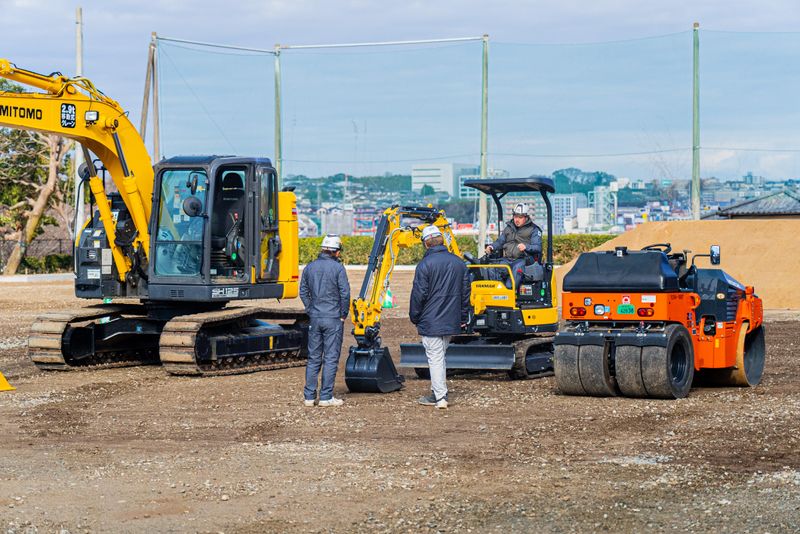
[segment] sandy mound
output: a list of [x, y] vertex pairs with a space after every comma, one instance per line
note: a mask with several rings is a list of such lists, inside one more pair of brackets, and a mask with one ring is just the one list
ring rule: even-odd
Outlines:
[[[774, 219], [770, 220], [730, 220], [655, 222], [644, 224], [606, 243], [594, 250], [612, 250], [616, 246], [627, 246], [634, 250], [653, 243], [671, 243], [674, 251], [688, 249], [696, 253], [707, 253], [711, 244], [721, 245], [721, 262], [720, 267], [742, 283], [754, 286], [756, 292], [764, 301], [765, 309], [800, 309], [800, 289], [797, 272], [800, 267], [800, 220]], [[560, 288], [564, 276], [572, 266], [571, 262], [556, 271]], [[709, 266], [708, 259], [703, 258], [696, 260], [699, 266]]]

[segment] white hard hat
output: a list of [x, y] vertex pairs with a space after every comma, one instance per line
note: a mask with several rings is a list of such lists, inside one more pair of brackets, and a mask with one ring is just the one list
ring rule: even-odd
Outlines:
[[422, 231], [422, 241], [426, 241], [428, 239], [432, 237], [441, 236], [441, 232], [437, 226], [433, 225], [430, 225], [425, 227]]
[[324, 237], [322, 241], [321, 248], [329, 250], [341, 250], [342, 246], [341, 238], [335, 234], [329, 234]]
[[523, 215], [528, 216], [529, 214], [529, 210], [527, 205], [523, 203], [519, 203], [514, 206], [512, 213], [514, 215]]

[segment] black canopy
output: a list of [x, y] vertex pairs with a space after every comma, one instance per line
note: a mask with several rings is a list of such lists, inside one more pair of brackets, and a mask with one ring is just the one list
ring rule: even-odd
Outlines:
[[507, 193], [542, 191], [549, 193], [555, 193], [555, 187], [552, 179], [544, 176], [532, 176], [525, 178], [476, 179], [465, 180], [464, 185], [478, 190], [489, 195], [495, 194], [501, 196]]

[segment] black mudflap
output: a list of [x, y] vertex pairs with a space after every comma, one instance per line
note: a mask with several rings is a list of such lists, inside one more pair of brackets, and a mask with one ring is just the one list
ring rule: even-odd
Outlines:
[[363, 349], [356, 347], [350, 347], [345, 369], [345, 382], [350, 392], [387, 393], [401, 389], [405, 377], [399, 375], [390, 355], [388, 348], [384, 347], [372, 349]]

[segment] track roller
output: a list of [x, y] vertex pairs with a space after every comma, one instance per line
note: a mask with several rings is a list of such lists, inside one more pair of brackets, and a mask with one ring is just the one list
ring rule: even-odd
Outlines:
[[685, 397], [691, 387], [694, 375], [694, 358], [692, 342], [689, 333], [682, 325], [670, 324], [665, 328], [666, 347], [652, 346], [646, 346], [642, 349], [641, 364], [641, 375], [644, 387], [649, 397], [657, 398], [676, 399]]

